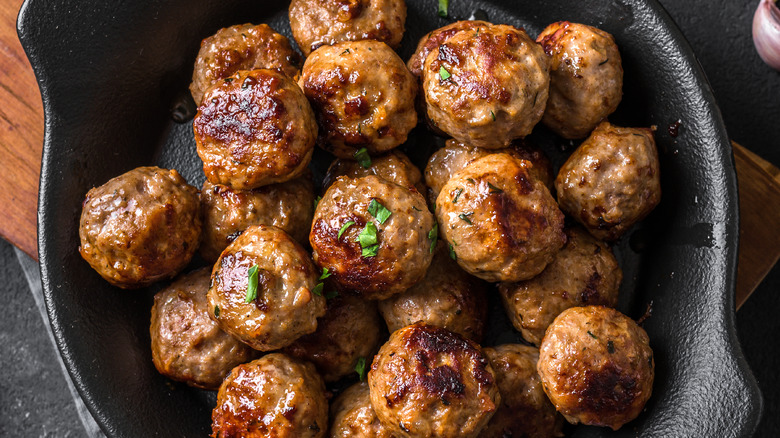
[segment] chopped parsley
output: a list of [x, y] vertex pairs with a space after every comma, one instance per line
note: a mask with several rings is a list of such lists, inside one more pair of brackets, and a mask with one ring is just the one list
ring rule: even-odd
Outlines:
[[430, 253], [433, 254], [437, 243], [438, 237], [438, 223], [435, 223], [432, 229], [428, 232], [428, 237], [431, 241], [430, 249]]
[[457, 261], [457, 256], [455, 252], [452, 244], [448, 244], [448, 248], [450, 257], [451, 259]]
[[441, 17], [446, 17], [448, 16], [448, 12], [449, 0], [439, 0], [438, 5], [438, 15]]
[[373, 222], [368, 222], [358, 236], [358, 241], [362, 249], [362, 257], [371, 257], [376, 256], [379, 246], [377, 238], [377, 229]]
[[459, 218], [464, 221], [470, 225], [473, 225], [473, 223], [470, 219], [469, 216], [473, 215], [475, 213], [473, 211], [466, 213], [462, 213], [458, 215]]
[[452, 203], [457, 203], [463, 191], [463, 188], [459, 188], [456, 193], [454, 199], [453, 197]]
[[246, 295], [245, 299], [245, 303], [250, 303], [257, 298], [258, 278], [258, 265], [256, 264], [249, 268], [248, 273], [248, 283]]
[[490, 114], [491, 116], [493, 121], [496, 121], [496, 116], [495, 114], [491, 109]]
[[467, 181], [473, 185], [474, 183], [475, 185], [475, 183], [474, 179], [470, 178], [467, 178]]
[[440, 79], [443, 81], [445, 81], [451, 78], [451, 74], [443, 67], [445, 66], [441, 66], [439, 72]]
[[355, 152], [354, 157], [363, 168], [367, 169], [371, 167], [371, 158], [367, 152], [366, 148], [362, 148]]
[[372, 199], [368, 207], [368, 211], [371, 215], [375, 217], [380, 224], [384, 224], [391, 215], [393, 213], [385, 207], [375, 199]]
[[322, 275], [318, 278], [321, 280], [323, 280], [329, 277], [330, 277], [331, 273], [329, 271], [327, 267], [325, 267], [324, 269], [323, 267]]
[[314, 209], [316, 210], [317, 207], [322, 198], [321, 196], [317, 196], [314, 201]]
[[362, 249], [361, 257], [375, 257], [377, 254], [379, 246], [380, 245], [376, 244]]
[[349, 50], [348, 48], [344, 50], [341, 54], [342, 55], [351, 53], [350, 52], [350, 48]]
[[324, 288], [324, 284], [323, 282], [319, 282], [312, 290], [312, 294], [313, 293], [318, 296], [322, 296], [322, 292]]
[[344, 232], [351, 226], [355, 224], [355, 221], [349, 220], [351, 221], [346, 222], [341, 228], [338, 233], [337, 238], [340, 239]]
[[367, 372], [367, 362], [365, 357], [361, 356], [362, 357], [359, 357], [355, 366], [355, 372], [359, 375], [360, 381], [365, 381]]
[[595, 339], [598, 339], [598, 337], [592, 333], [592, 332], [588, 330], [587, 333], [590, 336]]
[[220, 309], [218, 305], [214, 307], [214, 314], [215, 318], [219, 318], [220, 314]]
[[488, 182], [489, 190], [490, 193], [503, 193], [503, 190], [499, 188], [492, 184], [493, 183]]

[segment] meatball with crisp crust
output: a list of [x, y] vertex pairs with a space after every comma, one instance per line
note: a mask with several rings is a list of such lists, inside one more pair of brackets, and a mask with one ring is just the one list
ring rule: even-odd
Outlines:
[[647, 128], [622, 128], [603, 121], [593, 132], [590, 137], [575, 150], [561, 168], [555, 182], [559, 204], [563, 210], [585, 226], [592, 235], [603, 240], [615, 240], [634, 224], [649, 214], [660, 201], [661, 194], [659, 160], [652, 130]]
[[425, 187], [422, 181], [422, 175], [420, 171], [409, 159], [404, 153], [396, 149], [382, 155], [371, 158], [371, 165], [367, 168], [363, 167], [359, 162], [349, 159], [338, 158], [332, 162], [323, 181], [323, 189], [327, 189], [339, 176], [347, 176], [353, 178], [358, 178], [369, 175], [375, 175], [386, 180], [408, 188], [416, 190], [421, 193], [425, 193]]
[[421, 194], [373, 175], [356, 179], [341, 177], [325, 192], [315, 211], [310, 238], [315, 263], [321, 268], [327, 268], [332, 280], [343, 290], [356, 293], [367, 299], [384, 299], [404, 291], [423, 278], [432, 260], [430, 248], [434, 221]]
[[482, 281], [466, 273], [450, 257], [445, 244], [441, 241], [436, 249], [432, 263], [423, 279], [406, 291], [378, 303], [380, 311], [390, 331], [393, 332], [403, 327], [419, 322], [447, 329], [476, 342], [481, 342], [487, 313], [487, 285]]
[[318, 274], [306, 251], [282, 230], [272, 226], [259, 225], [250, 227], [228, 246], [214, 265], [208, 299], [213, 318], [218, 322], [221, 328], [256, 349], [262, 351], [270, 351], [289, 345], [301, 336], [314, 332], [317, 327], [317, 319], [325, 314], [325, 298], [313, 292], [318, 280]]
[[614, 309], [600, 306], [572, 307], [561, 313], [549, 327], [541, 344], [538, 370], [545, 392], [556, 408], [569, 422], [611, 427], [614, 431], [638, 416], [651, 395], [654, 376], [654, 360], [647, 333], [631, 319]]
[[367, 383], [361, 382], [351, 386], [339, 395], [331, 405], [331, 417], [330, 438], [396, 438], [389, 429], [381, 424], [374, 411], [370, 401], [369, 388]]
[[306, 56], [320, 47], [347, 41], [372, 40], [381, 41], [394, 48], [398, 48], [404, 33], [407, 10], [405, 0], [292, 0], [289, 9], [289, 19], [293, 35], [298, 45]]
[[199, 105], [205, 92], [218, 81], [231, 76], [240, 70], [269, 69], [276, 69], [296, 80], [302, 61], [300, 56], [292, 47], [288, 39], [265, 24], [255, 25], [248, 23], [221, 29], [215, 34], [203, 40], [196, 61], [190, 88], [194, 101]]
[[563, 227], [564, 217], [553, 198], [542, 182], [531, 176], [529, 162], [502, 153], [488, 155], [473, 162], [457, 173], [444, 186], [436, 200], [436, 214], [440, 232], [449, 245], [459, 265], [471, 274], [488, 281], [501, 281], [508, 282], [525, 280], [540, 274], [553, 259], [565, 242]]
[[153, 363], [160, 373], [174, 380], [185, 382], [189, 385], [205, 389], [216, 390], [233, 367], [248, 362], [257, 356], [256, 351], [220, 329], [217, 323], [211, 320], [209, 314], [214, 310], [208, 305], [206, 296], [210, 280], [210, 269], [204, 268], [179, 277], [175, 282], [155, 295], [151, 315], [150, 333]]
[[[381, 318], [374, 302], [357, 297], [344, 294], [340, 294], [328, 300], [326, 314], [318, 320], [317, 332], [303, 336], [284, 349], [285, 353], [293, 357], [308, 361], [314, 364], [326, 382], [331, 382], [354, 373], [356, 363], [360, 357], [369, 358], [376, 352], [384, 334]], [[322, 294], [334, 293], [326, 281]]]
[[533, 347], [517, 344], [506, 344], [490, 348], [485, 348], [484, 351], [493, 369], [502, 399], [498, 409], [485, 428], [479, 435], [480, 438], [505, 438], [509, 437], [540, 438], [562, 437], [563, 420], [545, 394], [537, 370], [537, 364], [539, 357], [539, 350]]
[[549, 82], [549, 61], [542, 48], [522, 30], [508, 25], [491, 25], [485, 28], [468, 29], [457, 32], [428, 54], [423, 64], [422, 77], [428, 116], [434, 125], [460, 142], [483, 148], [502, 148], [508, 146], [512, 140], [528, 135], [541, 118], [547, 101]]
[[382, 424], [400, 437], [476, 437], [495, 412], [501, 400], [493, 371], [487, 359], [477, 344], [445, 329], [418, 323], [394, 332], [375, 357], [368, 375], [371, 403]]
[[204, 259], [210, 262], [216, 261], [222, 251], [242, 232], [250, 225], [273, 225], [287, 232], [293, 239], [302, 244], [308, 244], [308, 236], [314, 209], [314, 194], [313, 183], [308, 173], [302, 176], [283, 183], [269, 185], [250, 190], [234, 190], [227, 186], [213, 184], [206, 179], [201, 191], [201, 209], [204, 222], [200, 252]]
[[516, 329], [521, 332], [525, 340], [539, 345], [547, 328], [560, 313], [567, 308], [588, 305], [601, 305], [612, 307], [617, 305], [622, 272], [609, 246], [596, 239], [579, 227], [566, 229], [567, 242], [554, 259], [541, 274], [529, 280], [513, 283], [503, 283], [498, 286], [506, 312]]
[[620, 53], [611, 34], [591, 26], [563, 21], [551, 24], [536, 39], [544, 48], [551, 61], [549, 97], [542, 121], [551, 130], [568, 139], [576, 139], [586, 137], [595, 127], [601, 121], [616, 110], [622, 98], [623, 72]]
[[115, 286], [126, 289], [146, 286], [157, 281], [172, 278], [188, 264], [197, 249], [201, 231], [201, 221], [199, 212], [198, 191], [186, 183], [176, 170], [169, 170], [156, 167], [139, 167], [112, 179], [100, 186], [91, 189], [84, 200], [79, 224], [80, 254], [98, 274]]
[[217, 403], [212, 413], [212, 438], [240, 437], [247, 438], [323, 438], [326, 434], [328, 423], [328, 405], [326, 400], [324, 383], [311, 364], [300, 362], [278, 353], [273, 353], [251, 362], [234, 368], [222, 384], [217, 395]]
[[300, 89], [293, 80], [278, 71], [261, 69], [249, 71], [241, 71], [218, 82], [207, 91], [193, 122], [193, 127], [198, 156], [202, 159], [205, 176], [214, 184], [223, 184], [238, 190], [247, 190], [270, 184], [287, 181], [304, 174], [310, 161], [317, 135], [317, 125], [311, 107]]
[[340, 158], [354, 159], [355, 153], [364, 147], [370, 155], [380, 154], [396, 147], [405, 142], [408, 134], [417, 122], [414, 100], [417, 90], [417, 84], [398, 55], [384, 43], [366, 40], [354, 42], [346, 42], [320, 48], [306, 59], [299, 84], [314, 108], [320, 127], [318, 145]]

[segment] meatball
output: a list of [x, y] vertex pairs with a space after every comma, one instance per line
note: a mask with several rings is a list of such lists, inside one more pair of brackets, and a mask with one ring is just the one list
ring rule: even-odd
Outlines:
[[406, 290], [422, 278], [430, 265], [432, 258], [430, 248], [434, 222], [421, 194], [375, 176], [371, 175], [356, 179], [341, 177], [325, 192], [315, 211], [310, 238], [315, 263], [322, 268], [326, 268], [340, 289], [357, 293], [367, 299], [384, 299]]
[[547, 328], [560, 313], [567, 308], [588, 305], [602, 305], [612, 307], [617, 305], [620, 284], [622, 280], [622, 272], [609, 246], [595, 239], [583, 229], [578, 227], [565, 230], [568, 239], [566, 244], [542, 273], [532, 279], [516, 283], [503, 283], [498, 286], [507, 313], [515, 328], [521, 332], [525, 340], [539, 345]]
[[370, 154], [379, 154], [394, 148], [406, 141], [408, 134], [417, 122], [414, 100], [417, 90], [417, 84], [398, 55], [384, 43], [366, 40], [354, 42], [346, 42], [320, 48], [309, 56], [304, 65], [300, 85], [315, 110], [321, 130], [318, 140], [319, 145], [340, 158], [353, 158], [362, 147]]
[[193, 122], [193, 127], [198, 154], [202, 160], [205, 175], [213, 184], [224, 184], [238, 190], [247, 190], [269, 184], [287, 181], [304, 173], [310, 161], [317, 135], [317, 126], [311, 107], [299, 87], [290, 79], [278, 71], [261, 69], [250, 71], [241, 71], [216, 83], [206, 94]]
[[206, 179], [201, 191], [201, 210], [204, 223], [200, 253], [209, 262], [215, 261], [223, 250], [242, 232], [250, 225], [273, 225], [287, 232], [293, 239], [302, 244], [308, 244], [308, 236], [314, 209], [314, 191], [310, 175], [306, 174], [287, 182], [269, 185], [247, 191], [235, 190], [223, 185], [214, 185]]
[[331, 423], [330, 438], [396, 438], [389, 429], [382, 425], [375, 413], [370, 401], [369, 390], [367, 383], [356, 383], [348, 388], [335, 399], [331, 406]]
[[493, 153], [506, 153], [516, 158], [528, 161], [533, 165], [529, 169], [530, 174], [543, 182], [548, 189], [553, 190], [553, 182], [552, 169], [548, 158], [542, 150], [526, 141], [520, 140], [515, 141], [510, 147], [495, 150], [473, 147], [451, 139], [446, 142], [445, 147], [438, 150], [430, 157], [425, 170], [425, 182], [429, 189], [428, 194], [432, 203], [434, 203], [441, 189], [452, 176], [472, 162], [477, 159]]
[[502, 396], [501, 404], [487, 426], [480, 434], [479, 438], [501, 438], [508, 437], [541, 438], [562, 437], [562, 420], [544, 392], [537, 370], [537, 364], [539, 357], [539, 350], [533, 347], [516, 344], [507, 344], [485, 349], [484, 351], [494, 371], [499, 390]]
[[427, 324], [444, 328], [476, 342], [481, 342], [487, 313], [487, 288], [485, 283], [465, 272], [450, 258], [445, 244], [441, 243], [437, 246], [433, 260], [424, 278], [408, 290], [379, 303], [379, 309], [391, 332], [420, 321]]
[[660, 201], [661, 193], [658, 155], [652, 131], [647, 128], [622, 128], [603, 121], [568, 159], [561, 168], [555, 182], [560, 208], [585, 226], [592, 235], [603, 240], [614, 240], [620, 237], [626, 230], [649, 214]]
[[572, 307], [561, 313], [549, 327], [541, 344], [538, 371], [546, 393], [556, 408], [569, 422], [610, 427], [615, 430], [637, 417], [651, 395], [654, 376], [654, 364], [653, 355], [646, 332], [631, 319], [614, 309], [600, 306]]
[[348, 41], [371, 40], [381, 41], [394, 48], [399, 48], [404, 31], [407, 10], [404, 0], [292, 0], [289, 9], [289, 18], [293, 36], [306, 56], [320, 47]]
[[188, 264], [197, 249], [202, 226], [199, 212], [198, 191], [186, 183], [176, 170], [169, 170], [156, 167], [140, 167], [112, 179], [106, 183], [89, 191], [84, 201], [79, 224], [80, 254], [98, 274], [113, 285], [126, 289], [142, 287], [161, 280], [172, 278]]
[[491, 154], [474, 161], [451, 178], [443, 187], [436, 201], [436, 213], [440, 232], [449, 245], [459, 265], [473, 275], [490, 282], [501, 281], [510, 282], [528, 279], [538, 275], [553, 259], [565, 242], [563, 227], [564, 217], [544, 184], [531, 176], [528, 162], [516, 159], [507, 154]]
[[209, 314], [212, 310], [208, 305], [206, 296], [210, 280], [210, 269], [204, 268], [180, 277], [172, 284], [155, 295], [151, 315], [151, 323], [150, 332], [153, 363], [159, 372], [167, 377], [196, 387], [213, 390], [218, 388], [231, 369], [256, 357], [256, 351], [221, 330], [216, 322], [211, 320]]
[[585, 137], [595, 128], [598, 123], [616, 110], [622, 98], [623, 72], [620, 53], [612, 35], [599, 29], [582, 24], [566, 22], [558, 22], [550, 25], [541, 33], [537, 39], [551, 60], [549, 97], [542, 121], [551, 130], [568, 139], [576, 139]]
[[386, 154], [371, 158], [370, 166], [366, 168], [356, 161], [348, 159], [337, 159], [332, 162], [323, 181], [323, 189], [327, 189], [339, 176], [347, 176], [353, 178], [358, 178], [369, 175], [375, 175], [386, 180], [408, 188], [416, 190], [421, 193], [425, 193], [425, 188], [420, 170], [414, 165], [404, 153], [398, 150], [394, 150]]
[[522, 30], [508, 25], [490, 25], [484, 28], [460, 30], [429, 53], [423, 65], [422, 78], [427, 108], [427, 114], [433, 124], [457, 140], [477, 147], [500, 148], [508, 146], [514, 139], [528, 135], [541, 118], [547, 101], [549, 82], [549, 61], [542, 48]]
[[301, 336], [314, 332], [317, 326], [317, 319], [325, 314], [326, 305], [325, 298], [314, 293], [318, 275], [306, 251], [282, 230], [272, 226], [259, 225], [250, 227], [225, 249], [213, 268], [208, 298], [211, 313], [222, 329], [235, 336], [257, 350], [268, 351], [287, 346]]
[[493, 371], [483, 353], [477, 344], [445, 329], [418, 323], [394, 332], [375, 357], [368, 375], [371, 403], [382, 424], [400, 437], [476, 437], [495, 412], [501, 400]]
[[292, 47], [288, 39], [265, 24], [255, 25], [249, 23], [221, 29], [215, 34], [203, 40], [196, 61], [190, 88], [194, 101], [199, 105], [205, 92], [218, 81], [231, 76], [240, 70], [269, 69], [276, 69], [294, 79], [298, 75], [302, 60], [300, 56]]
[[[384, 332], [379, 314], [375, 303], [361, 298], [342, 294], [328, 300], [326, 315], [319, 319], [317, 329], [314, 333], [301, 337], [291, 345], [285, 348], [284, 352], [293, 357], [308, 361], [314, 364], [326, 382], [331, 382], [354, 373], [356, 363], [360, 357], [370, 358], [378, 348]], [[326, 294], [331, 291], [325, 289]]]
[[234, 368], [219, 389], [216, 406], [212, 413], [212, 438], [231, 437], [258, 438], [272, 437], [285, 438], [324, 438], [327, 428], [328, 405], [325, 395], [324, 383], [311, 364], [300, 362], [278, 353], [273, 353], [249, 363]]

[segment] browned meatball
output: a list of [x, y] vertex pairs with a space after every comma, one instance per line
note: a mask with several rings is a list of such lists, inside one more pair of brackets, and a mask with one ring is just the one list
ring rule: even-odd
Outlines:
[[550, 83], [550, 92], [542, 122], [552, 130], [565, 138], [572, 139], [582, 138], [588, 135], [598, 123], [616, 110], [622, 98], [623, 72], [620, 53], [612, 35], [597, 28], [577, 23], [559, 22], [550, 25], [536, 38], [551, 60]]
[[394, 48], [398, 48], [403, 36], [407, 10], [404, 0], [292, 0], [289, 9], [290, 24], [294, 38], [306, 56], [320, 47], [347, 41], [372, 40], [381, 41]]
[[169, 170], [156, 167], [140, 167], [112, 179], [106, 183], [89, 191], [83, 203], [79, 229], [81, 255], [104, 279], [121, 288], [136, 288], [173, 277], [187, 265], [197, 249], [201, 231], [201, 221], [199, 213], [198, 191], [186, 183], [176, 170]]
[[317, 126], [311, 107], [299, 87], [290, 79], [278, 71], [261, 69], [250, 71], [241, 71], [216, 83], [206, 94], [194, 120], [193, 125], [198, 154], [203, 161], [203, 168], [207, 178], [214, 184], [223, 184], [239, 190], [247, 190], [269, 184], [287, 181], [304, 173], [310, 161], [317, 135]]
[[617, 305], [620, 284], [622, 280], [622, 272], [609, 246], [595, 239], [583, 229], [578, 227], [565, 230], [568, 239], [566, 244], [542, 273], [532, 279], [516, 283], [503, 283], [498, 286], [507, 313], [515, 328], [521, 332], [525, 340], [539, 345], [547, 328], [560, 313], [567, 308], [588, 305], [602, 305], [612, 307]]
[[190, 90], [195, 101], [199, 106], [205, 91], [218, 81], [231, 76], [240, 70], [269, 69], [276, 69], [294, 79], [298, 75], [302, 60], [300, 56], [292, 47], [288, 39], [265, 24], [255, 25], [248, 23], [221, 29], [215, 34], [203, 40], [195, 64]]
[[615, 430], [637, 417], [651, 395], [654, 376], [654, 364], [653, 355], [646, 332], [631, 319], [614, 309], [600, 306], [588, 306], [567, 309], [559, 315], [548, 329], [541, 345], [538, 370], [546, 393], [556, 408], [569, 422], [610, 427]]
[[384, 43], [367, 40], [354, 42], [346, 42], [320, 48], [309, 56], [304, 65], [300, 85], [315, 110], [321, 130], [318, 142], [320, 146], [341, 158], [353, 158], [357, 151], [364, 147], [371, 154], [380, 154], [405, 142], [408, 134], [417, 122], [414, 100], [417, 90], [417, 84], [398, 55]]
[[159, 372], [167, 377], [197, 387], [214, 390], [218, 388], [231, 369], [256, 357], [256, 351], [220, 329], [217, 323], [211, 320], [209, 313], [214, 310], [209, 307], [206, 296], [210, 280], [210, 269], [204, 268], [180, 277], [172, 284], [155, 295], [151, 315], [150, 333], [153, 363]]
[[223, 185], [215, 185], [206, 180], [201, 191], [201, 209], [204, 222], [200, 252], [204, 259], [211, 262], [215, 261], [223, 250], [242, 232], [250, 225], [273, 225], [287, 232], [293, 239], [302, 244], [307, 243], [314, 209], [314, 191], [310, 175], [306, 175], [283, 183], [269, 185], [247, 191], [235, 190]]
[[371, 403], [382, 424], [400, 437], [476, 437], [495, 412], [501, 400], [493, 371], [486, 358], [477, 344], [445, 329], [418, 323], [394, 332], [375, 357], [368, 375]]
[[450, 257], [445, 244], [441, 242], [437, 247], [433, 260], [424, 278], [408, 290], [379, 303], [379, 309], [390, 331], [394, 331], [417, 322], [421, 322], [450, 330], [476, 342], [481, 342], [487, 313], [487, 288], [485, 283], [463, 271]]
[[422, 77], [428, 116], [437, 127], [457, 140], [477, 147], [500, 148], [508, 146], [514, 139], [528, 135], [541, 118], [547, 101], [549, 82], [549, 61], [542, 48], [522, 30], [508, 25], [491, 25], [484, 28], [461, 30], [430, 52], [423, 63]]
[[325, 314], [325, 298], [313, 293], [318, 275], [306, 251], [282, 230], [272, 226], [259, 225], [250, 227], [226, 248], [214, 266], [208, 297], [211, 313], [222, 329], [258, 350], [267, 351], [278, 349], [290, 344], [301, 336], [314, 332], [317, 326], [317, 319]]
[[331, 406], [331, 423], [330, 438], [395, 438], [390, 430], [381, 424], [374, 411], [370, 401], [369, 390], [367, 383], [357, 383], [348, 388], [335, 399]]
[[[309, 361], [315, 365], [325, 381], [330, 382], [354, 373], [356, 363], [360, 357], [370, 358], [378, 349], [383, 333], [382, 321], [375, 303], [361, 298], [342, 294], [328, 300], [326, 315], [318, 320], [317, 331], [298, 339], [283, 351], [290, 356]], [[326, 285], [322, 293], [332, 293]]]
[[324, 437], [327, 429], [328, 408], [324, 383], [311, 364], [300, 362], [277, 352], [265, 356], [252, 362], [235, 367], [220, 387], [217, 398], [217, 404], [212, 413], [212, 438], [238, 437], [249, 438], [317, 438]]
[[530, 174], [543, 182], [548, 189], [553, 190], [553, 181], [552, 170], [549, 160], [543, 151], [527, 142], [522, 140], [515, 141], [510, 147], [492, 150], [470, 146], [451, 139], [446, 142], [445, 147], [438, 150], [430, 157], [425, 170], [425, 182], [429, 189], [428, 194], [430, 199], [433, 204], [442, 188], [453, 175], [477, 159], [493, 153], [506, 153], [516, 158], [528, 161], [533, 165], [529, 169]]
[[414, 165], [404, 153], [398, 150], [393, 150], [386, 154], [371, 158], [371, 164], [367, 169], [358, 162], [350, 159], [343, 159], [339, 158], [333, 161], [328, 170], [323, 182], [323, 189], [327, 189], [339, 176], [347, 176], [353, 178], [357, 178], [369, 175], [375, 175], [386, 180], [408, 188], [416, 190], [421, 193], [425, 193], [425, 188], [420, 170]]
[[544, 392], [537, 370], [537, 364], [539, 357], [539, 350], [533, 347], [516, 344], [506, 344], [490, 348], [485, 348], [484, 352], [493, 368], [502, 399], [498, 409], [486, 427], [480, 434], [479, 438], [505, 438], [509, 437], [540, 438], [562, 437], [562, 420]]
[[615, 240], [634, 224], [649, 214], [661, 200], [659, 160], [652, 131], [646, 128], [622, 128], [603, 121], [591, 135], [568, 159], [561, 168], [555, 182], [559, 204], [563, 210], [585, 226], [592, 235], [603, 240]]
[[319, 203], [315, 212], [310, 238], [315, 263], [322, 268], [327, 268], [339, 288], [357, 293], [367, 299], [383, 299], [406, 290], [423, 277], [432, 259], [429, 236], [434, 224], [433, 216], [428, 210], [421, 194], [375, 176], [371, 175], [356, 179], [341, 177], [326, 191]]
[[449, 244], [459, 265], [471, 274], [488, 281], [518, 281], [531, 278], [539, 274], [553, 259], [565, 242], [563, 227], [564, 217], [556, 203], [543, 183], [530, 175], [529, 162], [516, 159], [507, 154], [491, 154], [474, 161], [455, 175], [445, 184], [436, 201], [436, 212], [440, 233]]

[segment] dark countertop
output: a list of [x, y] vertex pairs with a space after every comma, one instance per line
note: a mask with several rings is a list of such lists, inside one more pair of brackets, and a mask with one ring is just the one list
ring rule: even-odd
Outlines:
[[[690, 42], [712, 85], [731, 138], [776, 166], [780, 166], [780, 72], [773, 71], [760, 60], [753, 47], [751, 39], [752, 15], [759, 0], [739, 0], [715, 2], [700, 0], [661, 0]], [[0, 436], [82, 437], [86, 436], [58, 361], [57, 352], [50, 339], [15, 252], [8, 243], [0, 240], [0, 278], [5, 279], [0, 287], [6, 303], [0, 321], [0, 368], [4, 371], [0, 381]], [[780, 265], [777, 265], [737, 314], [738, 333], [743, 350], [764, 394], [764, 415], [756, 436], [776, 436], [780, 428], [780, 381], [777, 371], [780, 367], [780, 350], [776, 339], [780, 329], [780, 320], [773, 312], [780, 304]]]

